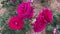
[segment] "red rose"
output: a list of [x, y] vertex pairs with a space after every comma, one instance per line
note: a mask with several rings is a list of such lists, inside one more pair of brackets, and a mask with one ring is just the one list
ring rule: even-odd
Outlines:
[[22, 19], [17, 16], [12, 17], [9, 21], [9, 27], [14, 30], [20, 30], [24, 27], [24, 23]]

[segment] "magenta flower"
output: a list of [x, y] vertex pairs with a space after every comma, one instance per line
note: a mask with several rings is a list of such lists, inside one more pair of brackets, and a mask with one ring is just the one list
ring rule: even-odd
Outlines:
[[44, 18], [45, 17], [41, 15], [43, 14], [39, 14], [37, 18], [36, 17], [36, 22], [34, 23], [33, 28], [35, 32], [39, 32], [43, 31], [46, 27], [46, 22]]
[[30, 2], [22, 2], [22, 3], [18, 5], [17, 12], [18, 16], [22, 18], [32, 18], [33, 16], [33, 8], [30, 4]]
[[14, 30], [20, 30], [24, 27], [24, 23], [22, 19], [17, 16], [12, 17], [9, 21], [9, 27]]
[[47, 27], [45, 26], [53, 20], [53, 16], [51, 11], [47, 8], [43, 8], [41, 14], [40, 12], [36, 19], [35, 23], [33, 24], [33, 28], [35, 32], [40, 32], [42, 31]]
[[46, 23], [50, 23], [53, 19], [53, 16], [52, 11], [47, 8], [43, 8], [42, 10], [42, 14], [44, 17], [44, 19], [48, 22]]

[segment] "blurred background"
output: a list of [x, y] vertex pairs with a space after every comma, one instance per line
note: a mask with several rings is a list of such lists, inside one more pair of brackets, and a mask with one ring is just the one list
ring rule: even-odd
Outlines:
[[[53, 29], [55, 27], [58, 28], [57, 31], [56, 30], [57, 34], [60, 34], [60, 0], [33, 0], [33, 3], [32, 6], [34, 7], [35, 15], [37, 15], [41, 10], [43, 7], [47, 7], [50, 8], [52, 10], [54, 18], [53, 22], [51, 24], [47, 25], [46, 29], [43, 31], [36, 34], [53, 34]], [[12, 16], [16, 15], [16, 13], [14, 11], [16, 11], [17, 7], [17, 5], [24, 1], [28, 2], [29, 0], [0, 0], [0, 34], [9, 34], [9, 33], [11, 34], [9, 31], [8, 33], [5, 31], [8, 26], [6, 24], [7, 24], [8, 18], [10, 18]], [[30, 34], [33, 34], [33, 31], [31, 30], [28, 31], [27, 34], [31, 33]], [[6, 26], [5, 25], [6, 25]], [[6, 28], [5, 27], [6, 27]]]

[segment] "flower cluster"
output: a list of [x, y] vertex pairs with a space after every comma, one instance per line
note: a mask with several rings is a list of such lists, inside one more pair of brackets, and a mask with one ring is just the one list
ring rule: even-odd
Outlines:
[[[27, 19], [31, 19], [33, 16], [33, 12], [34, 14], [33, 8], [30, 3], [31, 2], [22, 2], [22, 3], [18, 5], [17, 10], [18, 11], [16, 11], [18, 15], [11, 18], [9, 22], [9, 25], [11, 29], [17, 30], [21, 30], [24, 26], [24, 21], [23, 20], [27, 18]], [[47, 24], [48, 24], [53, 20], [53, 16], [51, 10], [50, 10], [47, 8], [43, 8], [41, 14], [40, 12], [36, 19], [35, 23], [33, 24], [33, 28], [35, 32], [40, 32], [45, 29]]]
[[48, 24], [53, 20], [53, 16], [51, 10], [50, 10], [47, 8], [43, 8], [41, 13], [39, 13], [39, 15], [37, 17], [35, 22], [33, 26], [35, 26], [33, 28], [35, 32], [40, 32], [45, 29], [47, 24]]
[[33, 17], [33, 8], [34, 7], [30, 6], [30, 2], [22, 2], [22, 3], [18, 5], [17, 10], [18, 11], [16, 11], [18, 15], [13, 17], [9, 20], [9, 25], [11, 29], [16, 30], [21, 30], [24, 26], [24, 21], [23, 20], [27, 18], [29, 18], [29, 19]]

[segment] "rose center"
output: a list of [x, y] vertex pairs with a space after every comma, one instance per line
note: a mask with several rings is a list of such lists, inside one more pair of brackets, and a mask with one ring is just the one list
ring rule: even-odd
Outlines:
[[15, 21], [15, 25], [18, 26], [20, 24], [16, 22]]
[[17, 25], [17, 22], [14, 23]]

